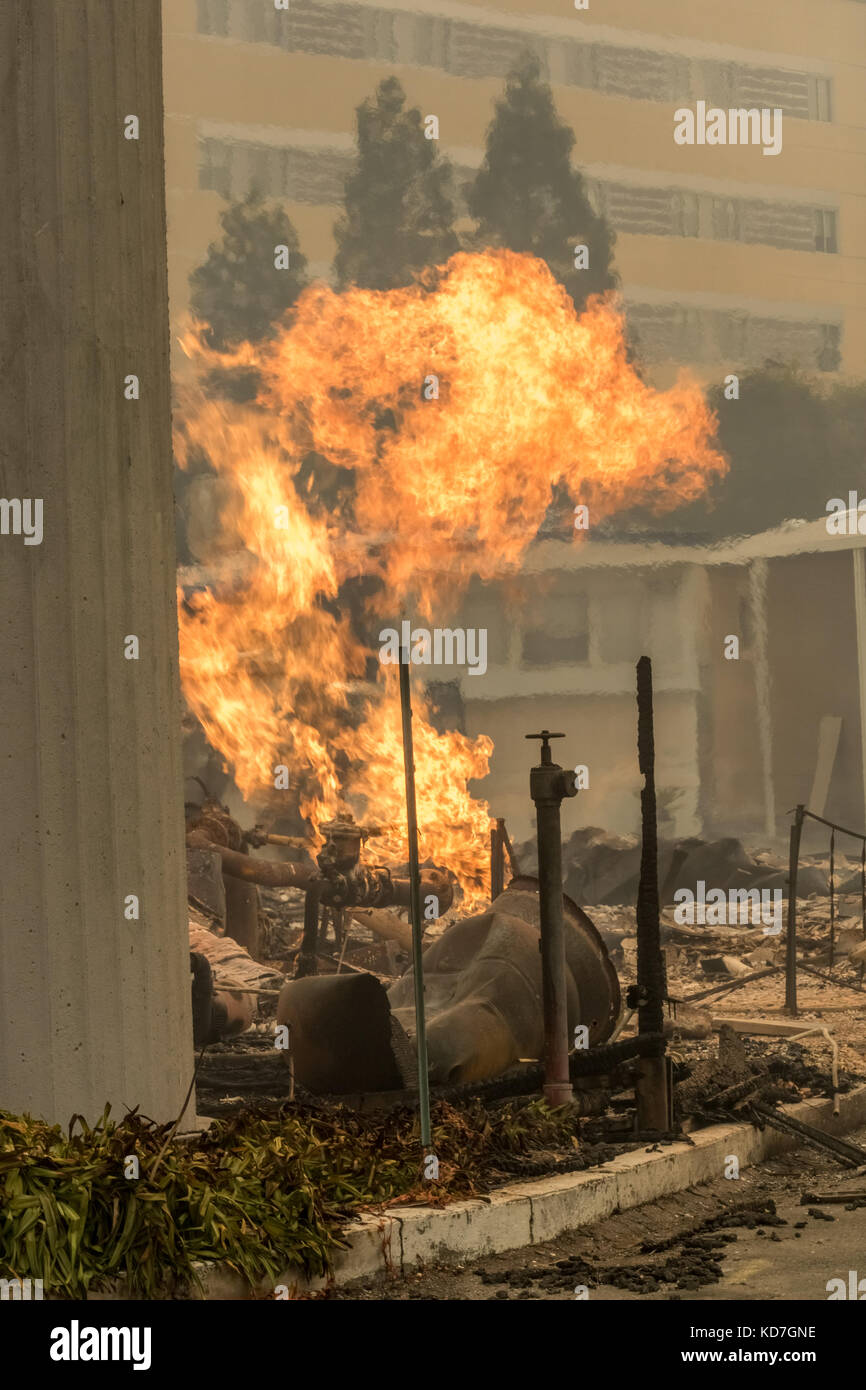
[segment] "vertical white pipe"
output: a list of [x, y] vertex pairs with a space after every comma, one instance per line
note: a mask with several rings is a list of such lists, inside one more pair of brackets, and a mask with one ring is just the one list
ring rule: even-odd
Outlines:
[[854, 548], [852, 552], [857, 650], [858, 679], [859, 689], [859, 709], [861, 748], [861, 771], [863, 791], [863, 825], [866, 826], [866, 559], [863, 548]]
[[763, 557], [751, 561], [748, 567], [748, 595], [753, 637], [753, 659], [764, 812], [764, 828], [767, 835], [774, 838], [776, 832], [776, 816], [772, 758], [772, 734], [770, 673], [768, 654], [767, 593], [768, 561]]

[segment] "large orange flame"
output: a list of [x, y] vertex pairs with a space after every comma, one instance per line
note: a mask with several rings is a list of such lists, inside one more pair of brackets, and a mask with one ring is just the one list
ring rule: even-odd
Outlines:
[[[233, 486], [221, 520], [239, 552], [231, 574], [179, 606], [182, 681], [187, 700], [249, 800], [273, 801], [274, 766], [287, 763], [306, 788], [302, 807], [315, 825], [344, 808], [395, 828], [372, 844], [389, 861], [406, 858], [397, 684], [381, 666], [375, 690], [362, 683], [381, 616], [420, 615], [445, 627], [470, 576], [488, 579], [517, 571], [559, 481], [598, 519], [625, 505], [667, 510], [696, 499], [726, 464], [713, 446], [714, 419], [697, 387], [684, 381], [664, 393], [643, 383], [627, 359], [622, 314], [613, 300], [594, 300], [581, 316], [543, 262], [528, 256], [492, 251], [457, 255], [406, 290], [337, 292], [317, 283], [303, 294], [271, 342], [219, 356], [206, 348], [199, 327], [184, 335], [183, 346], [204, 372], [216, 366], [255, 365], [264, 383], [253, 408], [207, 399], [201, 386], [185, 390], [178, 415], [178, 457], [185, 466], [192, 451], [204, 450], [216, 472]], [[434, 731], [422, 698], [415, 720], [421, 854], [453, 869], [472, 898], [483, 889], [486, 874], [488, 810], [466, 787], [487, 773], [492, 740]], [[298, 474], [312, 451], [352, 473], [353, 487], [329, 516], [308, 503]], [[357, 575], [377, 580], [366, 600], [369, 632], [339, 609], [340, 585]]]

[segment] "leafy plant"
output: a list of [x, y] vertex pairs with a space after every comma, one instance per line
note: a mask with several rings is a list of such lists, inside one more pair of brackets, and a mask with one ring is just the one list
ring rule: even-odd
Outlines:
[[[509, 1102], [487, 1112], [479, 1103], [457, 1108], [439, 1102], [434, 1108], [434, 1146], [440, 1161], [439, 1183], [421, 1182], [421, 1156], [415, 1114], [405, 1109], [378, 1116], [288, 1103], [275, 1114], [253, 1109], [216, 1124], [199, 1138], [166, 1140], [172, 1126], [155, 1124], [134, 1112], [113, 1123], [107, 1110], [93, 1128], [76, 1115], [66, 1133], [41, 1121], [0, 1112], [0, 1276], [41, 1279], [46, 1293], [77, 1299], [114, 1277], [124, 1281], [133, 1297], [158, 1298], [200, 1282], [196, 1263], [218, 1263], [239, 1273], [253, 1286], [295, 1267], [313, 1276], [328, 1272], [348, 1214], [406, 1200], [443, 1202], [484, 1190], [497, 1154], [524, 1152], [533, 1146], [572, 1143], [574, 1121], [567, 1111], [549, 1111], [543, 1102]], [[138, 1158], [139, 1178], [124, 1176], [131, 1157]]]

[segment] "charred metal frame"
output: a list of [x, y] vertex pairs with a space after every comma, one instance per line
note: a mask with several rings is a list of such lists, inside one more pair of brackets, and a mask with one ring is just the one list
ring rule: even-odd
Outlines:
[[836, 912], [835, 899], [835, 838], [837, 832], [860, 841], [861, 919], [863, 936], [866, 941], [866, 834], [851, 830], [812, 812], [803, 804], [797, 804], [794, 810], [789, 839], [788, 901], [785, 971], [785, 1012], [795, 1018], [798, 1013], [797, 990], [797, 971], [801, 969], [837, 985], [859, 992], [863, 979], [863, 966], [860, 971], [860, 987], [820, 971], [797, 959], [797, 892], [800, 849], [804, 823], [807, 818], [830, 828], [829, 896], [830, 916], [830, 969], [834, 965]]

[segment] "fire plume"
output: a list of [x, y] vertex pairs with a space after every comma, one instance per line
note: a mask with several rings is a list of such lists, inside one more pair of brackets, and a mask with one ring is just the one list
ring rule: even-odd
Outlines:
[[[627, 357], [622, 312], [613, 300], [594, 300], [581, 316], [544, 263], [530, 256], [492, 251], [457, 255], [404, 290], [335, 292], [319, 283], [305, 291], [270, 341], [219, 356], [206, 347], [199, 327], [185, 334], [182, 345], [199, 366], [199, 384], [182, 392], [176, 446], [182, 467], [201, 451], [226, 487], [221, 518], [228, 558], [204, 591], [180, 597], [181, 672], [185, 697], [249, 801], [275, 804], [274, 768], [285, 763], [303, 787], [302, 809], [315, 826], [346, 808], [394, 829], [372, 843], [379, 858], [394, 862], [406, 859], [399, 708], [395, 682], [375, 660], [379, 621], [406, 613], [448, 623], [472, 574], [487, 580], [517, 572], [559, 482], [591, 509], [594, 522], [624, 506], [668, 510], [695, 500], [726, 464], [713, 446], [714, 419], [699, 389], [686, 381], [661, 392], [642, 382]], [[421, 854], [453, 869], [471, 898], [484, 890], [489, 812], [466, 784], [487, 774], [492, 740], [435, 731], [422, 697], [416, 693], [415, 742]], [[262, 384], [253, 406], [208, 399], [201, 384], [207, 370], [255, 366]], [[319, 492], [309, 459], [323, 460], [345, 485]]]

